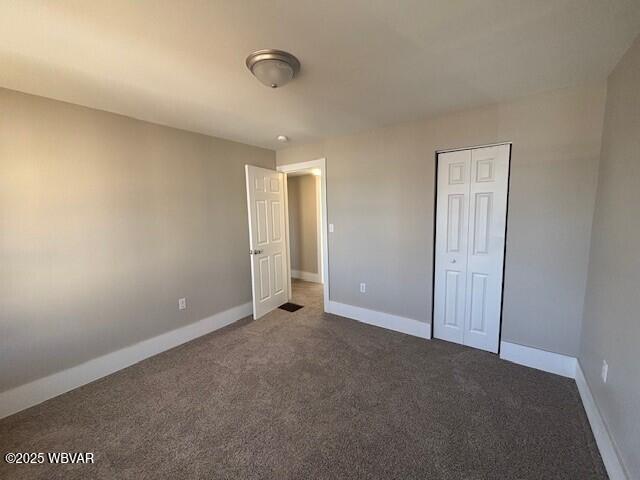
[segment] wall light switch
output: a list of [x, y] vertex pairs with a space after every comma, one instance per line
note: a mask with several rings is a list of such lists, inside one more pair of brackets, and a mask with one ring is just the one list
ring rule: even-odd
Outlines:
[[366, 283], [360, 283], [360, 292], [362, 293], [366, 293]]
[[329, 233], [333, 233], [334, 231], [334, 224], [329, 224]]
[[185, 310], [186, 308], [186, 298], [183, 297], [178, 300], [178, 306], [179, 310]]
[[608, 365], [606, 361], [607, 360], [603, 360], [601, 375], [603, 383], [605, 383], [607, 382], [608, 370]]

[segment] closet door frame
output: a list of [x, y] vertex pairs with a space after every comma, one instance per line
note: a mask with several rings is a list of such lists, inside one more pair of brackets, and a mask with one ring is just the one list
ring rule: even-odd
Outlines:
[[508, 241], [509, 217], [509, 199], [511, 187], [511, 163], [513, 151], [513, 143], [504, 141], [495, 143], [455, 148], [436, 150], [434, 154], [434, 200], [433, 223], [433, 244], [432, 267], [432, 286], [430, 334], [431, 338], [435, 338], [435, 324], [436, 274], [437, 236], [438, 190], [439, 156], [441, 154], [459, 151], [472, 150], [490, 147], [506, 145], [509, 147], [508, 157], [506, 198], [505, 220], [504, 243], [502, 257], [502, 277], [499, 325], [498, 332], [498, 349], [496, 354], [500, 355], [504, 307], [504, 295], [505, 273], [507, 258], [506, 252]]

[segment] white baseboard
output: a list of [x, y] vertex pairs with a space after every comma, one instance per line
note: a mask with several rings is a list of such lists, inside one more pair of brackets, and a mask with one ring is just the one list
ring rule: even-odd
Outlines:
[[292, 278], [300, 279], [306, 281], [316, 283], [322, 283], [321, 279], [321, 275], [318, 273], [314, 273], [303, 271], [291, 270], [291, 274]]
[[567, 377], [571, 378], [575, 378], [576, 366], [576, 358], [560, 354], [512, 343], [502, 341], [500, 344], [500, 358], [515, 363], [537, 369]]
[[575, 380], [593, 433], [604, 464], [610, 479], [613, 480], [627, 480], [630, 478], [618, 453], [612, 438], [601, 415], [583, 372], [579, 362], [577, 362]]
[[552, 373], [575, 379], [580, 396], [599, 450], [610, 480], [628, 480], [629, 476], [619, 455], [595, 401], [580, 365], [576, 358], [503, 341], [501, 343], [500, 358], [505, 360]]
[[332, 301], [328, 302], [327, 313], [338, 315], [352, 319], [371, 325], [426, 339], [430, 339], [430, 324], [399, 316]]
[[251, 314], [252, 310], [252, 303], [246, 303], [193, 323], [88, 361], [84, 363], [0, 393], [0, 419], [13, 414], [122, 369], [162, 352], [228, 325]]

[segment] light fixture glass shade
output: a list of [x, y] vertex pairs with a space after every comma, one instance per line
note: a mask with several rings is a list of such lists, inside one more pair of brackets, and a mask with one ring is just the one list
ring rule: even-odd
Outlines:
[[275, 88], [281, 87], [293, 79], [300, 69], [300, 63], [296, 57], [289, 53], [279, 50], [267, 49], [254, 52], [247, 57], [246, 62], [246, 66], [259, 81], [268, 87]]
[[252, 67], [252, 72], [257, 79], [266, 86], [273, 88], [281, 87], [290, 81], [294, 77], [294, 72], [291, 66], [283, 61], [272, 59], [259, 61]]

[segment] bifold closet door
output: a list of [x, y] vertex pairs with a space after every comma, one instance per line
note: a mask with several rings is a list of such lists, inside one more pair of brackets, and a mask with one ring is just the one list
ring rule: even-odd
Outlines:
[[436, 240], [434, 302], [434, 337], [494, 352], [498, 352], [501, 312], [510, 144], [483, 148], [443, 153], [438, 155], [438, 190], [436, 220]]
[[436, 239], [434, 305], [434, 337], [462, 344], [464, 337], [465, 290], [467, 272], [468, 215], [469, 207], [469, 175], [471, 164], [471, 151], [465, 150], [438, 155]]

